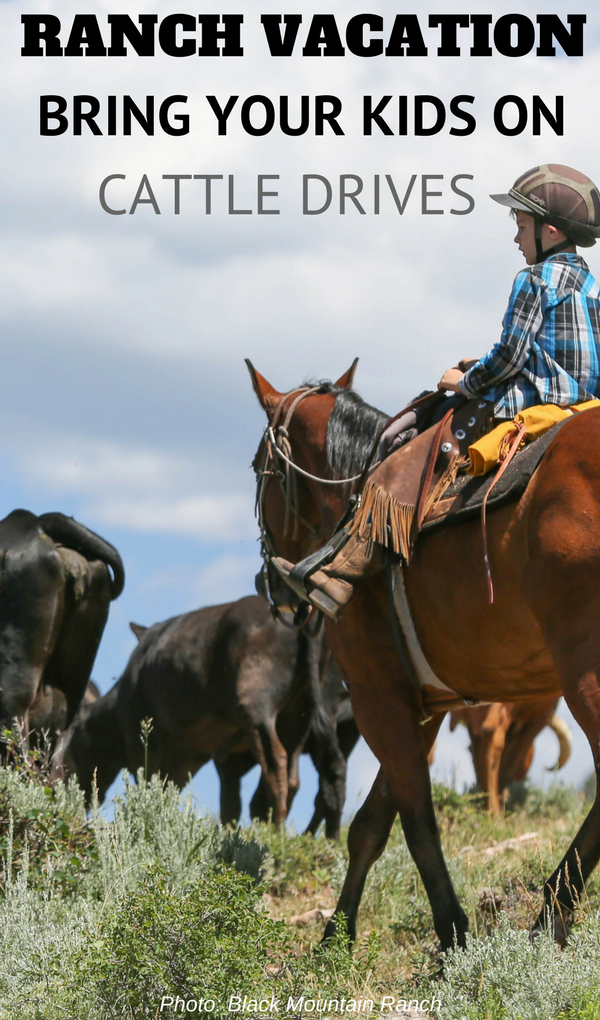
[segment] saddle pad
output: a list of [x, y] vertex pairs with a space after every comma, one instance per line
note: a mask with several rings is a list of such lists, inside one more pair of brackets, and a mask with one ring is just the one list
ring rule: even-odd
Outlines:
[[[419, 533], [428, 533], [436, 529], [460, 523], [480, 515], [483, 500], [495, 477], [496, 470], [481, 476], [473, 476], [462, 474], [446, 489], [444, 496], [425, 519]], [[507, 469], [494, 487], [487, 504], [488, 513], [519, 498], [525, 490], [535, 470], [558, 431], [569, 417], [547, 430], [542, 437], [527, 445], [515, 455]]]

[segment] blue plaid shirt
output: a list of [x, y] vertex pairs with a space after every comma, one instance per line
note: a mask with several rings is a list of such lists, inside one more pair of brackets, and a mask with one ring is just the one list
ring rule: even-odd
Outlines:
[[576, 253], [560, 253], [517, 274], [503, 322], [501, 340], [463, 376], [460, 385], [461, 392], [471, 398], [479, 397], [494, 403], [494, 416], [503, 419], [512, 419], [516, 413], [531, 405], [549, 403], [565, 406], [600, 397], [600, 289], [584, 260]]

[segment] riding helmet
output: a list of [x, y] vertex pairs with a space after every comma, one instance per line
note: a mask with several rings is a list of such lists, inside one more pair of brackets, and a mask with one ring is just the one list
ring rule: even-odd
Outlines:
[[[489, 196], [500, 204], [532, 215], [539, 224], [546, 222], [562, 230], [572, 244], [590, 248], [600, 236], [600, 192], [591, 179], [575, 169], [560, 164], [545, 164], [530, 169], [517, 179], [507, 194], [498, 194]], [[550, 253], [546, 250], [545, 257]]]

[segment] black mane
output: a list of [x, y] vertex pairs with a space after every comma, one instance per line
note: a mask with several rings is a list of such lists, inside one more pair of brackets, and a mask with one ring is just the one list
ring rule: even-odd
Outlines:
[[364, 469], [367, 458], [380, 431], [389, 419], [388, 415], [366, 403], [354, 390], [339, 387], [328, 381], [319, 382], [321, 392], [336, 395], [336, 400], [328, 423], [326, 437], [326, 452], [333, 478], [342, 478], [354, 476]]

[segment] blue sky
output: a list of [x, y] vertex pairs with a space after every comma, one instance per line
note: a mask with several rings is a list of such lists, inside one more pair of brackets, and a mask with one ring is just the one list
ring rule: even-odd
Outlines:
[[[20, 57], [20, 15], [43, 9], [30, 0], [1, 0], [0, 19], [2, 134], [0, 138], [0, 322], [3, 335], [0, 413], [0, 463], [5, 513], [17, 506], [73, 514], [119, 547], [128, 573], [125, 594], [114, 604], [93, 674], [103, 691], [121, 674], [134, 642], [127, 622], [149, 623], [204, 605], [241, 597], [251, 591], [257, 560], [251, 460], [264, 423], [242, 360], [247, 356], [280, 389], [290, 388], [308, 376], [336, 378], [360, 355], [356, 387], [368, 401], [392, 413], [462, 356], [476, 356], [495, 341], [513, 276], [522, 267], [511, 224], [487, 195], [507, 188], [525, 168], [545, 161], [565, 162], [600, 178], [594, 125], [598, 122], [598, 14], [588, 1], [576, 8], [588, 16], [584, 58], [458, 58], [273, 60], [265, 56], [258, 14], [280, 10], [273, 1], [219, 4], [219, 11], [245, 11], [247, 50], [242, 59], [41, 59]], [[136, 101], [184, 93], [194, 129], [188, 137], [146, 136], [135, 127], [131, 137], [38, 137], [39, 95], [132, 95]], [[346, 136], [248, 136], [237, 126], [220, 138], [204, 96], [335, 94], [343, 100]], [[402, 189], [413, 175], [441, 175], [441, 215], [422, 216], [419, 202], [411, 199], [402, 218], [387, 205], [381, 215], [331, 211], [321, 216], [301, 216], [300, 185], [304, 173], [328, 176], [336, 187], [341, 174], [358, 174], [369, 193], [374, 175], [390, 174]], [[363, 95], [434, 94], [448, 104], [453, 95], [474, 94], [478, 129], [466, 139], [444, 132], [432, 137], [362, 137], [358, 125]], [[228, 216], [221, 198], [208, 218], [195, 196], [183, 192], [182, 213], [172, 215], [162, 174], [234, 173], [239, 203], [255, 208], [256, 174], [279, 174], [281, 216]], [[498, 97], [515, 93], [525, 98], [565, 96], [565, 133], [503, 137], [493, 128], [492, 111]], [[159, 217], [146, 205], [133, 215], [108, 216], [96, 197], [101, 180], [113, 172], [127, 175], [110, 196], [130, 199], [144, 173], [154, 185], [163, 211]], [[437, 772], [470, 781], [463, 734], [439, 742]], [[449, 180], [457, 174], [472, 174], [473, 213], [453, 216]], [[375, 765], [361, 749], [353, 765], [350, 806], [367, 790]], [[141, 1], [134, 12], [210, 11], [210, 5]], [[68, 21], [82, 6], [70, 0], [45, 0], [43, 10]], [[294, 815], [298, 826], [310, 814], [311, 791], [308, 770]], [[578, 781], [589, 770], [589, 753], [580, 740], [569, 778]], [[200, 800], [215, 808], [215, 780], [203, 774], [194, 786]], [[329, 3], [342, 25], [362, 5]], [[85, 9], [105, 23], [109, 0], [90, 0]], [[419, 15], [455, 11], [449, 0], [419, 8]], [[496, 19], [514, 6], [493, 1], [485, 7]], [[389, 18], [397, 9], [378, 2], [368, 8]], [[543, 11], [565, 14], [565, 3], [548, 0]], [[540, 6], [526, 0], [518, 9], [534, 19]], [[540, 749], [536, 776], [554, 751]], [[477, 13], [482, 6], [470, 0], [460, 10]], [[600, 270], [596, 251], [588, 252], [591, 268]], [[305, 17], [324, 8], [302, 6]]]

